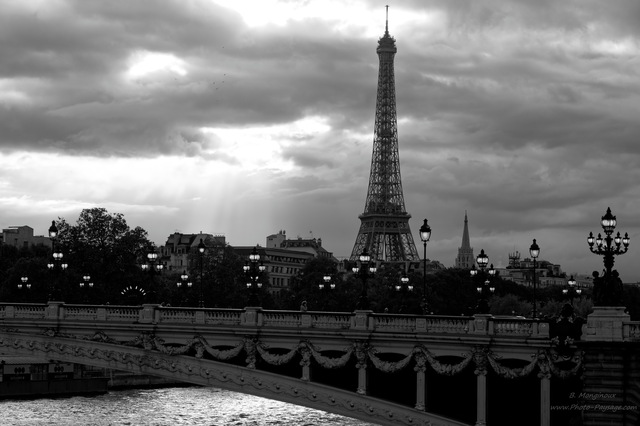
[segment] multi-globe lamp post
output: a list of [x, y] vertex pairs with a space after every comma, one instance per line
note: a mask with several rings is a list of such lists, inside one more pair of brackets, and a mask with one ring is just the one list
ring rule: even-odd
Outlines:
[[[191, 289], [193, 284], [189, 279], [189, 277], [185, 269], [182, 274], [180, 275], [180, 279], [181, 280], [176, 283], [176, 287], [180, 290], [183, 286], [187, 289]], [[182, 295], [180, 299], [183, 299]]]
[[63, 253], [56, 246], [56, 239], [58, 236], [58, 229], [53, 220], [52, 223], [48, 230], [49, 237], [52, 242], [52, 261], [47, 264], [48, 269], [55, 273], [55, 279], [50, 282], [48, 300], [52, 301], [60, 297], [59, 290], [59, 282], [60, 272], [65, 270], [68, 268], [68, 264], [63, 261]]
[[532, 309], [532, 319], [536, 319], [536, 298], [537, 278], [536, 280], [537, 259], [540, 253], [540, 248], [537, 244], [536, 239], [533, 239], [533, 242], [529, 249], [530, 255], [533, 260], [533, 293], [532, 300], [533, 298]]
[[335, 289], [336, 284], [332, 281], [332, 277], [329, 273], [323, 274], [323, 281], [318, 284], [318, 288], [321, 294], [323, 301], [323, 307], [326, 311], [327, 304], [327, 300], [329, 296], [329, 292]]
[[[153, 284], [155, 272], [160, 273], [164, 268], [164, 264], [161, 262], [157, 262], [158, 256], [157, 252], [151, 250], [147, 255], [148, 263], [142, 264], [141, 267], [143, 271], [148, 271], [150, 278], [150, 294], [152, 295], [151, 299], [155, 299], [155, 290]], [[145, 296], [147, 292], [140, 291], [141, 296]]]
[[197, 247], [199, 256], [199, 267], [200, 271], [199, 280], [199, 308], [203, 308], [205, 304], [204, 303], [203, 280], [203, 256], [206, 250], [206, 247], [204, 243], [202, 238], [200, 238], [200, 242]]
[[404, 301], [405, 292], [413, 292], [414, 287], [411, 282], [405, 270], [398, 281], [395, 285], [395, 289], [397, 293], [400, 293], [401, 299], [401, 305], [399, 313], [404, 313], [405, 306]]
[[249, 257], [249, 261], [244, 265], [243, 269], [247, 279], [246, 287], [250, 290], [249, 306], [259, 306], [260, 303], [257, 292], [262, 286], [261, 278], [266, 268], [262, 261], [260, 261], [261, 257], [256, 247], [254, 247]]
[[426, 217], [423, 224], [419, 230], [420, 237], [423, 243], [423, 274], [422, 293], [422, 297], [421, 306], [424, 314], [428, 314], [428, 308], [426, 292], [426, 276], [427, 262], [426, 251], [427, 243], [430, 239], [431, 233], [431, 228], [428, 224]]
[[594, 279], [594, 305], [599, 306], [619, 306], [622, 302], [622, 292], [621, 283], [613, 277], [612, 270], [614, 263], [615, 256], [619, 256], [627, 252], [629, 247], [630, 239], [626, 232], [623, 238], [618, 231], [616, 237], [611, 237], [614, 231], [617, 223], [616, 216], [612, 215], [610, 207], [608, 207], [605, 215], [601, 217], [601, 225], [605, 233], [604, 239], [600, 233], [594, 238], [593, 233], [590, 231], [587, 241], [591, 252], [595, 254], [603, 256], [603, 261], [605, 269], [604, 282], [601, 284]]
[[85, 292], [84, 296], [84, 298], [85, 302], [89, 302], [89, 298], [87, 293], [86, 292], [91, 291], [88, 289], [92, 289], [94, 285], [89, 274], [84, 274], [82, 278], [82, 280], [79, 284], [81, 291]]
[[488, 265], [489, 259], [482, 249], [480, 254], [476, 258], [476, 262], [481, 271], [479, 271], [473, 266], [470, 271], [470, 274], [474, 279], [477, 275], [483, 281], [477, 285], [476, 289], [479, 295], [479, 299], [476, 308], [476, 313], [481, 314], [489, 314], [489, 308], [487, 296], [495, 291], [495, 287], [491, 284], [490, 277], [495, 277], [496, 271], [492, 263], [488, 271], [488, 278], [485, 274], [485, 269]]
[[573, 276], [569, 276], [571, 277], [567, 280], [567, 285], [562, 291], [563, 295], [567, 297], [570, 301], [571, 305], [573, 305], [573, 301], [574, 293], [579, 298], [582, 292], [582, 289], [577, 287], [576, 285], [577, 283]]
[[362, 310], [369, 310], [368, 290], [367, 283], [369, 277], [376, 273], [377, 270], [375, 262], [371, 263], [371, 257], [365, 247], [359, 258], [359, 263], [352, 268], [353, 273], [360, 278], [362, 282], [361, 294], [357, 303], [357, 309]]
[[29, 296], [28, 294], [30, 291], [32, 285], [28, 282], [28, 278], [27, 276], [23, 276], [20, 278], [20, 282], [16, 285], [18, 289], [21, 293], [23, 289], [27, 291], [27, 295], [23, 298], [26, 302], [27, 301], [29, 300]]

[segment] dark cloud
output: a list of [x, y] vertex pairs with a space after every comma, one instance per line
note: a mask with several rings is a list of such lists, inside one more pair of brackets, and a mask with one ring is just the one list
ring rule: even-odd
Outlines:
[[[357, 217], [364, 205], [371, 157], [378, 64], [375, 47], [383, 31], [385, 1], [369, 1], [368, 8], [380, 11], [380, 31], [371, 37], [365, 17], [349, 16], [349, 26], [341, 27], [334, 18], [283, 16], [280, 22], [251, 27], [240, 13], [208, 1], [63, 1], [56, 4], [0, 1], [0, 152], [53, 153], [100, 158], [150, 158], [172, 156], [189, 168], [196, 161], [203, 167], [242, 167], [242, 153], [229, 149], [250, 142], [241, 133], [256, 128], [265, 129], [264, 142], [274, 144], [288, 170], [257, 172], [261, 183], [270, 182], [270, 195], [258, 194], [264, 205], [265, 225], [300, 232], [312, 228], [337, 255], [348, 255], [359, 224]], [[414, 232], [424, 215], [433, 218], [433, 256], [451, 265], [460, 239], [464, 210], [470, 211], [473, 238], [495, 252], [504, 252], [539, 232], [547, 237], [592, 226], [610, 203], [629, 213], [637, 208], [640, 157], [637, 144], [640, 89], [638, 81], [640, 4], [636, 0], [486, 1], [413, 0], [390, 6], [390, 30], [399, 47], [395, 62], [400, 154], [407, 209], [414, 214]], [[136, 75], [129, 68], [146, 53], [163, 55], [175, 63]], [[291, 130], [310, 117], [322, 123], [324, 131], [313, 128]], [[248, 193], [229, 194], [246, 215]], [[233, 143], [220, 136], [228, 128], [239, 131]], [[166, 205], [164, 220], [170, 221], [173, 209], [167, 200], [152, 205]], [[211, 178], [214, 190], [230, 183]], [[640, 226], [640, 219], [626, 218], [630, 226]], [[565, 251], [567, 243], [560, 238], [555, 243]]]

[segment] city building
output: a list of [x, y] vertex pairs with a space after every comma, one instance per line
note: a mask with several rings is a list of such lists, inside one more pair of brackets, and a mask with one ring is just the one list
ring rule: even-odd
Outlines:
[[284, 290], [289, 289], [293, 278], [299, 273], [306, 263], [316, 257], [314, 254], [307, 251], [272, 247], [237, 246], [233, 248], [235, 253], [247, 260], [255, 247], [260, 257], [260, 261], [265, 267], [265, 271], [268, 275], [269, 281], [269, 292], [276, 298], [280, 296]]
[[[323, 258], [333, 261], [338, 265], [339, 261], [328, 251], [323, 247], [321, 238], [303, 238], [299, 236], [293, 239], [288, 239], [283, 229], [274, 234], [266, 236], [266, 247], [256, 246], [261, 261], [269, 278], [269, 291], [275, 297], [279, 297], [283, 291], [290, 288], [293, 278], [297, 276], [306, 263], [315, 258]], [[248, 258], [254, 248], [253, 246], [237, 246], [232, 249], [244, 259]]]
[[18, 248], [28, 248], [35, 245], [43, 245], [51, 247], [51, 240], [49, 237], [41, 236], [34, 236], [34, 230], [30, 226], [24, 225], [22, 226], [10, 226], [2, 230], [2, 234], [0, 236], [0, 243]]
[[[521, 260], [519, 251], [516, 251], [509, 254], [509, 266], [503, 269], [496, 270], [503, 279], [508, 279], [518, 284], [533, 287], [534, 264], [533, 259], [527, 258]], [[546, 260], [540, 260], [536, 262], [535, 274], [537, 286], [539, 288], [557, 285], [567, 285], [567, 276], [562, 270], [560, 265], [552, 263]]]
[[458, 254], [455, 260], [455, 267], [463, 269], [470, 269], [475, 263], [475, 258], [474, 254], [473, 249], [470, 245], [470, 240], [469, 236], [467, 211], [465, 211], [464, 225], [462, 241], [462, 245], [458, 250]]
[[278, 248], [289, 249], [295, 251], [300, 251], [310, 253], [315, 257], [330, 259], [334, 261], [338, 261], [333, 256], [332, 252], [327, 251], [322, 245], [322, 238], [303, 238], [298, 236], [294, 239], [290, 239], [286, 238], [286, 231], [281, 230], [276, 234], [268, 235], [266, 242], [266, 248]]
[[198, 246], [202, 240], [208, 250], [215, 249], [220, 251], [226, 246], [226, 240], [224, 235], [215, 235], [201, 232], [197, 234], [185, 234], [174, 232], [167, 239], [164, 245], [160, 247], [160, 261], [164, 263], [166, 270], [179, 272], [187, 269], [192, 265], [189, 265], [189, 255], [198, 252]]

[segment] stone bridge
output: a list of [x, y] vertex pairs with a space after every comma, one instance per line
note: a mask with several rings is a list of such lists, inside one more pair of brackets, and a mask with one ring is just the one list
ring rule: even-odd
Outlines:
[[[68, 305], [60, 302], [44, 304], [0, 304], [0, 353], [31, 356], [154, 375], [190, 383], [227, 389], [318, 409], [384, 425], [449, 425], [552, 424], [552, 404], [558, 404], [579, 385], [584, 353], [572, 342], [560, 346], [549, 335], [549, 323], [543, 321], [481, 315], [468, 317], [379, 314], [370, 311], [328, 312], [271, 311], [253, 307], [242, 309], [178, 308], [157, 306]], [[520, 412], [522, 419], [504, 420], [505, 405]], [[627, 323], [627, 333], [638, 333], [640, 325]]]

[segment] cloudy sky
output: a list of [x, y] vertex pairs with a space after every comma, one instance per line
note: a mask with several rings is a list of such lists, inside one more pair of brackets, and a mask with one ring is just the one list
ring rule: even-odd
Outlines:
[[507, 265], [509, 251], [527, 252], [534, 237], [541, 248], [541, 258], [557, 263], [568, 273], [587, 273], [602, 268], [601, 258], [588, 252], [587, 233], [601, 231], [599, 221], [609, 205], [618, 219], [618, 229], [631, 235], [630, 251], [615, 263], [626, 282], [639, 281], [640, 214], [640, 3], [636, 0], [492, 0], [336, 1], [218, 0], [94, 1], [86, 0], [0, 0], [0, 226], [31, 225], [37, 234], [45, 234], [51, 220], [62, 217], [73, 223], [82, 209], [99, 206], [124, 215], [130, 226], [143, 226], [158, 245], [173, 231], [223, 233], [231, 245], [265, 244], [265, 236], [285, 229], [289, 237], [319, 237], [336, 256], [350, 256], [365, 203], [371, 158], [378, 60], [375, 50], [385, 26], [385, 4], [389, 4], [389, 30], [398, 47], [395, 63], [400, 156], [405, 201], [420, 255], [422, 250], [417, 231], [425, 217], [433, 230], [426, 256], [452, 266], [462, 239], [463, 216], [468, 211], [471, 243], [477, 253], [483, 248], [495, 265]]

